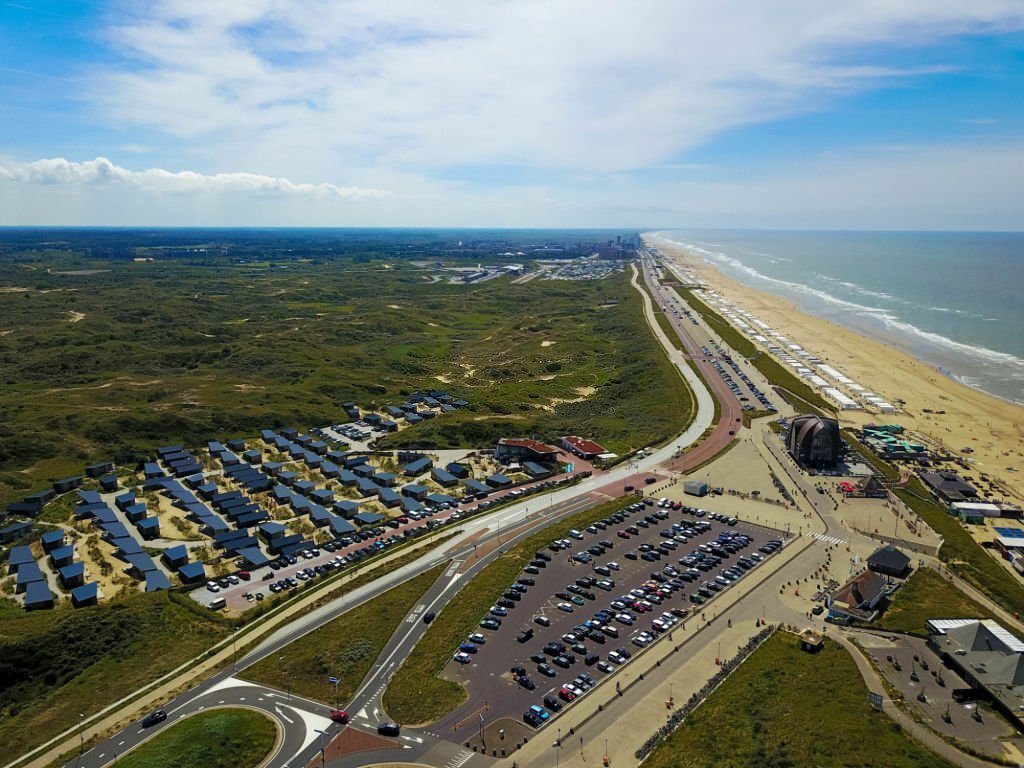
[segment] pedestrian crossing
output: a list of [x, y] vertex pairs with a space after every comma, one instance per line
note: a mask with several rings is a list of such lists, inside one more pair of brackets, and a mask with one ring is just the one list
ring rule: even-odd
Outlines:
[[463, 749], [445, 763], [445, 768], [460, 768], [472, 757], [474, 753], [468, 750]]
[[837, 545], [846, 544], [847, 541], [836, 537], [828, 536], [819, 533], [809, 532], [804, 536], [816, 539], [825, 543]]

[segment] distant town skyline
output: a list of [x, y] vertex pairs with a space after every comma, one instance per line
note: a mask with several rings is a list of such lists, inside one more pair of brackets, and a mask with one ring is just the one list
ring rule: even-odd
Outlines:
[[1024, 4], [1016, 0], [947, 3], [895, 0], [879, 4], [641, 2], [637, 3], [331, 2], [260, 0], [246, 2], [0, 1], [0, 225], [207, 226], [728, 227], [872, 229], [1024, 229]]

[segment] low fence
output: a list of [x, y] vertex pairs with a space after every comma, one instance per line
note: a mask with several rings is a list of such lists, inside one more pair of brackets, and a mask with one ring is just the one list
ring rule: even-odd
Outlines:
[[722, 663], [720, 668], [701, 689], [694, 693], [686, 703], [669, 717], [665, 725], [658, 729], [633, 755], [641, 761], [668, 738], [685, 719], [692, 712], [755, 650], [776, 631], [777, 627], [770, 625], [750, 638], [734, 657]]

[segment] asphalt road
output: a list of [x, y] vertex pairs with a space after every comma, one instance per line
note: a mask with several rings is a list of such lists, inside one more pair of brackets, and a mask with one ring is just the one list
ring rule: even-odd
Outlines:
[[[686, 467], [693, 467], [715, 456], [729, 444], [742, 428], [742, 410], [740, 402], [702, 351], [701, 345], [692, 333], [692, 325], [685, 317], [677, 318], [671, 313], [664, 313], [682, 343], [686, 355], [695, 365], [720, 406], [720, 414], [712, 432], [707, 438], [664, 464], [669, 469], [676, 472], [684, 472]], [[662, 289], [652, 274], [650, 257], [645, 257], [642, 261], [644, 279], [652, 294], [660, 298]]]

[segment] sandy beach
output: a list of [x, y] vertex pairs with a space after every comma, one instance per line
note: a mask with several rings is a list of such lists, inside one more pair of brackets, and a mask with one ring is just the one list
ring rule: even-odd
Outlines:
[[[707, 288], [721, 294], [726, 300], [754, 314], [803, 347], [890, 402], [905, 401], [904, 411], [888, 417], [861, 411], [842, 411], [837, 415], [842, 425], [854, 427], [870, 422], [897, 423], [957, 454], [968, 448], [972, 449], [963, 455], [973, 466], [968, 474], [983, 473], [1004, 485], [1009, 492], [1003, 498], [1020, 503], [1024, 498], [1024, 409], [948, 378], [933, 367], [897, 349], [875, 341], [823, 319], [804, 313], [788, 300], [743, 285], [723, 275], [715, 266], [650, 232], [642, 237], [666, 256], [693, 271]], [[924, 409], [946, 411], [942, 414], [924, 413]]]

